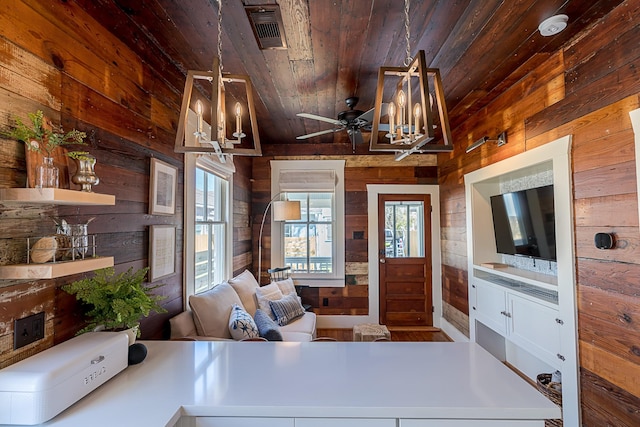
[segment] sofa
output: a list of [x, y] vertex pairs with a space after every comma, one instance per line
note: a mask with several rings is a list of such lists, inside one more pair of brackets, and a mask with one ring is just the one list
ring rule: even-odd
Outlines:
[[259, 337], [272, 341], [292, 341], [297, 342], [312, 341], [316, 334], [316, 317], [315, 313], [304, 310], [291, 279], [274, 282], [264, 286], [259, 285], [251, 272], [246, 271], [226, 281], [203, 293], [189, 296], [189, 310], [183, 312], [170, 319], [171, 340], [246, 340]]

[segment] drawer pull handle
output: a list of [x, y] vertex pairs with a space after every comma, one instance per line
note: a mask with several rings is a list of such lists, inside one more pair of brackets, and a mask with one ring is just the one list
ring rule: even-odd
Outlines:
[[91, 363], [92, 365], [97, 364], [103, 361], [104, 361], [105, 357], [101, 355], [95, 359], [91, 360]]
[[561, 360], [561, 361], [565, 361], [565, 357], [562, 355], [558, 353], [557, 356], [557, 358]]
[[556, 323], [557, 323], [561, 325], [565, 324], [564, 323], [562, 319], [557, 318], [555, 319]]

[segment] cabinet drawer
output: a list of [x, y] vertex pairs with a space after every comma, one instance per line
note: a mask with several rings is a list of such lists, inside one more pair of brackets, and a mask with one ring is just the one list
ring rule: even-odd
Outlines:
[[399, 427], [544, 427], [544, 420], [436, 420], [401, 419], [399, 423]]
[[347, 418], [295, 418], [295, 427], [396, 427], [396, 419], [369, 419]]
[[195, 427], [293, 427], [295, 426], [293, 418], [271, 418], [237, 417], [197, 417], [195, 421]]

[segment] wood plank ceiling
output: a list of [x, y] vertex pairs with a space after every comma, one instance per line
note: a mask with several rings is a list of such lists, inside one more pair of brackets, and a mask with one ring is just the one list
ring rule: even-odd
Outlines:
[[[347, 108], [344, 101], [349, 96], [359, 96], [358, 110], [367, 110], [373, 106], [378, 68], [383, 65], [402, 65], [405, 57], [404, 2], [400, 0], [277, 0], [281, 11], [288, 48], [284, 50], [259, 50], [245, 10], [245, 6], [275, 4], [276, 0], [222, 0], [222, 59], [225, 72], [250, 75], [255, 88], [259, 129], [263, 146], [276, 143], [329, 143], [350, 144], [346, 132], [338, 132], [302, 141], [296, 140], [296, 136], [331, 128], [330, 124], [296, 117], [296, 113], [305, 112], [333, 118]], [[410, 6], [411, 54], [424, 49], [429, 67], [440, 68], [452, 129], [493, 100], [506, 88], [547, 59], [549, 55], [618, 5], [623, 0], [541, 0], [537, 1], [485, 0], [412, 0]], [[209, 70], [217, 50], [218, 0], [75, 0], [78, 4], [156, 68], [164, 71], [162, 76], [179, 95], [183, 88], [186, 71], [190, 69]], [[560, 12], [569, 16], [569, 24], [565, 31], [554, 37], [542, 37], [536, 29], [541, 21]]]

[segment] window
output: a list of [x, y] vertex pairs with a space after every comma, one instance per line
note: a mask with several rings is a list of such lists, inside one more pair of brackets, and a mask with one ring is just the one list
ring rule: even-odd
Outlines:
[[225, 238], [227, 231], [227, 212], [226, 203], [228, 187], [228, 182], [216, 175], [196, 166], [195, 228], [194, 247], [195, 258], [194, 263], [194, 277], [195, 293], [204, 292], [224, 280], [225, 248]]
[[229, 158], [223, 166], [209, 156], [203, 156], [187, 155], [185, 162], [185, 238], [185, 272], [187, 295], [197, 294], [210, 289], [231, 276], [231, 237], [232, 231], [230, 223], [231, 211], [230, 205], [233, 167]]
[[344, 161], [272, 161], [272, 194], [276, 195], [280, 192], [283, 199], [300, 201], [301, 211], [301, 219], [272, 223], [272, 239], [271, 264], [278, 266], [291, 266], [293, 278], [302, 283], [314, 286], [344, 286]]

